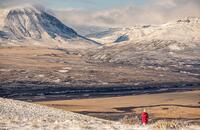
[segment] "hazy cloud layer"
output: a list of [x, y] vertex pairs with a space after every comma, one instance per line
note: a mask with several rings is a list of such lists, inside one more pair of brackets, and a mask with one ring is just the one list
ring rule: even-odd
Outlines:
[[[69, 24], [74, 25], [100, 26], [109, 26], [113, 27], [124, 26], [132, 26], [136, 24], [155, 24], [164, 23], [170, 21], [177, 20], [177, 19], [189, 16], [200, 16], [200, 0], [146, 0], [145, 4], [138, 5], [134, 5], [134, 4], [121, 7], [114, 7], [109, 9], [101, 10], [95, 10], [73, 9], [69, 9], [57, 11], [57, 15], [64, 21]], [[0, 8], [17, 5], [26, 4], [43, 4], [48, 5], [48, 0], [0, 0]], [[83, 1], [89, 4], [95, 4], [94, 0], [76, 0], [79, 1]], [[69, 2], [73, 0], [71, 0], [66, 0], [66, 2]]]
[[0, 0], [0, 8], [3, 8], [11, 6], [16, 6], [30, 4], [41, 4], [47, 0]]
[[84, 10], [72, 9], [61, 11], [62, 12], [58, 15], [67, 23], [71, 23], [79, 25], [89, 25], [94, 26], [92, 25], [109, 26], [115, 27], [118, 26], [132, 26], [136, 24], [158, 24], [167, 22], [190, 16], [195, 16], [199, 17], [200, 15], [200, 0], [148, 0], [148, 4], [140, 5], [141, 6], [132, 5], [124, 7], [112, 8], [112, 9], [97, 11], [88, 11]]

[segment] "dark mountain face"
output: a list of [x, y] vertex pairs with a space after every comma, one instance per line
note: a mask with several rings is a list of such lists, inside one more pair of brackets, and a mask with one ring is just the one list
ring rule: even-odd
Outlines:
[[45, 31], [48, 32], [49, 35], [53, 37], [55, 37], [57, 35], [61, 37], [67, 38], [68, 39], [73, 38], [77, 36], [77, 33], [72, 29], [66, 26], [56, 18], [54, 16], [47, 14], [49, 13], [42, 12], [41, 16], [39, 16], [40, 22], [40, 23]]
[[129, 36], [127, 35], [121, 35], [123, 36], [119, 36], [116, 40], [115, 42], [114, 40], [114, 43], [118, 43], [122, 42], [127, 41], [129, 40]]
[[8, 38], [8, 34], [6, 32], [0, 31], [0, 38], [7, 39]]

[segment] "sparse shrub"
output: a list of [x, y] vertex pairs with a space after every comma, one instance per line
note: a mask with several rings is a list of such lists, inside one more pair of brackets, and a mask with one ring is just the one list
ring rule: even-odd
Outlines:
[[152, 129], [155, 130], [179, 130], [185, 128], [189, 126], [189, 124], [179, 121], [175, 120], [171, 121], [160, 120], [162, 121], [158, 121], [152, 125]]
[[135, 124], [140, 124], [140, 121], [138, 117], [133, 115], [125, 115], [120, 121], [121, 123], [126, 124], [132, 125]]
[[39, 125], [34, 123], [32, 125], [33, 128], [39, 128]]

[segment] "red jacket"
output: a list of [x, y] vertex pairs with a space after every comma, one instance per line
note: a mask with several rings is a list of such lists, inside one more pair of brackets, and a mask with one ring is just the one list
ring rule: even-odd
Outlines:
[[142, 123], [143, 123], [147, 124], [148, 122], [148, 113], [147, 112], [143, 112], [141, 116]]

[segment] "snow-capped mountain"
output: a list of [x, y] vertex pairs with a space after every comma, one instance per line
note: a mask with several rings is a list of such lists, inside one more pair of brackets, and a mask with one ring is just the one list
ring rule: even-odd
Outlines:
[[99, 44], [82, 36], [81, 36], [75, 31], [71, 28], [66, 26], [59, 20], [56, 17], [41, 9], [36, 8], [36, 7], [29, 6], [27, 7], [22, 7], [24, 8], [16, 7], [18, 8], [5, 9], [0, 12], [2, 12], [0, 16], [1, 20], [0, 21], [0, 38], [3, 44], [4, 43], [13, 43], [19, 45], [21, 41], [37, 45], [45, 45], [49, 46], [53, 45], [58, 46], [71, 46], [75, 45], [75, 46], [81, 43], [81, 46], [84, 46], [84, 43], [87, 46], [94, 46]]
[[131, 27], [127, 28], [123, 28], [116, 30], [104, 32], [102, 32], [98, 33], [103, 37], [97, 37], [98, 35], [99, 34], [91, 35], [88, 37], [92, 39], [105, 44], [115, 43], [124, 42], [129, 42], [127, 43], [134, 42], [144, 41], [159, 40], [172, 40], [180, 42], [183, 42], [200, 41], [200, 18], [196, 17], [189, 17], [184, 19], [175, 21], [176, 22], [170, 22], [166, 24], [160, 25], [148, 25]]

